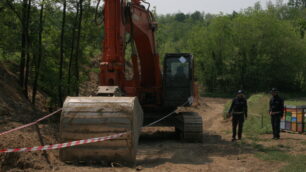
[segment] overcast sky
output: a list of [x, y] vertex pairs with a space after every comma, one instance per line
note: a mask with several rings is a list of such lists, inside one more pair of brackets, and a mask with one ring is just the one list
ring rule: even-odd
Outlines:
[[[238, 12], [239, 11], [248, 7], [253, 6], [256, 2], [260, 1], [262, 5], [264, 8], [269, 0], [147, 0], [147, 2], [150, 2], [152, 6], [156, 6], [157, 12], [159, 14], [175, 13], [180, 11], [181, 12], [188, 13], [192, 12], [197, 11], [197, 10], [202, 12], [209, 13], [217, 14], [221, 12], [226, 13], [232, 13], [234, 10]], [[271, 0], [274, 4], [277, 0]], [[283, 2], [288, 2], [288, 0], [284, 0]]]

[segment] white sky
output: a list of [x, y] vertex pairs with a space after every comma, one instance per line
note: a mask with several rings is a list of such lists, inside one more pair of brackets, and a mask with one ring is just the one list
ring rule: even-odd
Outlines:
[[[178, 12], [191, 13], [197, 10], [201, 12], [217, 14], [221, 12], [226, 13], [232, 13], [234, 10], [238, 12], [242, 9], [244, 9], [251, 6], [254, 6], [255, 3], [259, 1], [263, 7], [266, 7], [266, 5], [269, 0], [146, 0], [146, 1], [151, 3], [151, 6], [156, 6], [157, 12], [159, 14], [175, 13]], [[283, 0], [284, 4], [288, 2], [288, 0]], [[270, 0], [274, 3], [278, 0]]]

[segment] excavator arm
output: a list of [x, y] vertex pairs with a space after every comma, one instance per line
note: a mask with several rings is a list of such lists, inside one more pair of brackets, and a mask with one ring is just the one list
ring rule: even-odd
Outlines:
[[[87, 161], [125, 162], [132, 165], [135, 164], [138, 140], [143, 122], [143, 113], [142, 108], [144, 105], [157, 106], [161, 105], [161, 73], [159, 63], [159, 57], [156, 51], [154, 33], [156, 26], [151, 12], [142, 5], [139, 0], [134, 0], [128, 3], [124, 0], [104, 0], [104, 30], [103, 53], [102, 59], [100, 65], [100, 85], [97, 97], [69, 97], [65, 100], [61, 117], [60, 130], [60, 136], [63, 142], [99, 137], [107, 136], [120, 133], [125, 133], [122, 137], [105, 142], [96, 143], [67, 148], [60, 150], [60, 159], [65, 162], [74, 161]], [[134, 74], [132, 81], [125, 78], [126, 68], [125, 70], [126, 59], [125, 61], [126, 35], [131, 35], [131, 43], [134, 50], [132, 55], [133, 69]]]
[[[154, 33], [156, 31], [157, 25], [151, 12], [141, 4], [141, 0], [134, 0], [128, 3], [124, 0], [105, 0], [104, 15], [104, 24], [105, 32], [103, 46], [103, 54], [102, 61], [100, 65], [101, 72], [100, 75], [100, 86], [118, 86], [123, 92], [125, 96], [138, 96], [142, 105], [161, 105], [161, 93], [162, 83], [159, 56], [156, 50], [155, 36]], [[125, 61], [126, 35], [130, 35], [133, 49], [132, 58], [133, 73], [134, 73], [132, 80], [126, 80], [125, 75], [126, 71], [125, 67], [126, 59]]]
[[[162, 80], [159, 57], [156, 49], [155, 36], [157, 25], [152, 14], [149, 10], [149, 4], [142, 0], [132, 0], [130, 3], [125, 0], [104, 0], [104, 30], [103, 53], [100, 65], [100, 75], [99, 73], [100, 84], [97, 95], [93, 97], [68, 97], [64, 103], [61, 117], [60, 128], [60, 138], [64, 142], [92, 138], [114, 135], [114, 134], [125, 133], [122, 137], [104, 142], [94, 143], [73, 147], [66, 148], [60, 150], [60, 159], [63, 161], [83, 161], [126, 162], [131, 165], [135, 164], [136, 158], [136, 154], [140, 132], [144, 119], [143, 110], [144, 108], [147, 117], [151, 118], [155, 121], [160, 115], [166, 112], [172, 111], [186, 101], [192, 94], [192, 83], [193, 79], [192, 70], [192, 55], [188, 54], [168, 54], [165, 58], [164, 73], [163, 83]], [[172, 125], [176, 125], [176, 129], [184, 139], [198, 140], [201, 141], [202, 137], [202, 118], [195, 113], [187, 112], [180, 112], [177, 116], [176, 124], [174, 124], [174, 120], [170, 120]], [[127, 68], [125, 68], [127, 61], [125, 57], [125, 50], [127, 46], [127, 42], [131, 42], [132, 52], [131, 58], [132, 62], [133, 79], [126, 79]], [[178, 74], [178, 70], [183, 73], [181, 79], [175, 79], [173, 76]], [[126, 40], [129, 34], [130, 39]], [[189, 75], [184, 75], [185, 71]]]

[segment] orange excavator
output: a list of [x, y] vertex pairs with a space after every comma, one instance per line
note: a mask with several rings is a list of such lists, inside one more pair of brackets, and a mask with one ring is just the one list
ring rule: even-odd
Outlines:
[[[187, 53], [171, 54], [170, 53], [165, 55], [162, 72], [160, 65], [160, 57], [156, 50], [155, 35], [157, 28], [157, 24], [150, 9], [150, 4], [143, 0], [104, 0], [104, 7], [103, 11], [104, 19], [104, 29], [103, 56], [100, 65], [100, 85], [95, 96], [89, 97], [67, 97], [64, 103], [61, 116], [60, 129], [60, 136], [63, 141], [69, 141], [106, 136], [126, 132], [125, 136], [105, 142], [94, 143], [63, 149], [60, 152], [60, 159], [65, 162], [86, 161], [94, 161], [121, 162], [131, 164], [135, 164], [139, 135], [140, 137], [141, 127], [151, 123], [161, 118], [166, 114], [172, 112], [180, 106], [191, 106], [196, 94], [193, 75], [194, 71], [193, 56]], [[174, 126], [181, 139], [185, 141], [202, 141], [202, 118], [197, 113], [185, 111], [181, 111], [158, 123], [159, 126]], [[132, 67], [132, 79], [126, 77], [127, 72], [126, 65], [127, 61], [126, 54], [126, 47], [130, 44], [132, 51], [131, 55]]]

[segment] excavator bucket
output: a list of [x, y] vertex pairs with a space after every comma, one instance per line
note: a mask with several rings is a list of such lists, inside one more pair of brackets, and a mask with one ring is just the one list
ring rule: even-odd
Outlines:
[[61, 141], [66, 142], [99, 137], [108, 136], [125, 132], [128, 133], [118, 138], [102, 142], [86, 144], [74, 147], [70, 147], [60, 150], [60, 159], [65, 162], [121, 162], [125, 164], [134, 165], [136, 160], [136, 153], [140, 131], [143, 121], [143, 112], [138, 100], [136, 97], [68, 97], [64, 102], [60, 125], [60, 135]]

